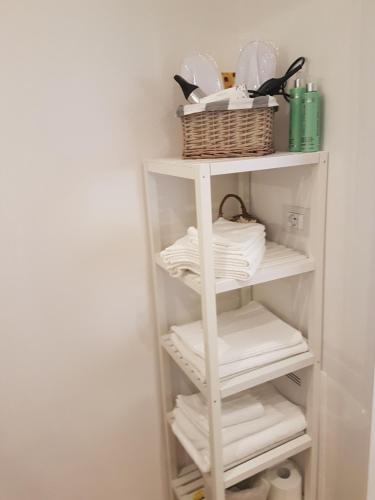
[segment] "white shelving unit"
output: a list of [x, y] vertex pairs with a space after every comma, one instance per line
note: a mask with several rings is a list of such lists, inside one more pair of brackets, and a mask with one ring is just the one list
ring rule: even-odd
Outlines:
[[[316, 500], [318, 443], [320, 363], [321, 358], [323, 273], [327, 169], [328, 154], [324, 152], [313, 153], [279, 153], [258, 158], [202, 160], [161, 159], [146, 161], [145, 166], [146, 190], [148, 205], [151, 251], [153, 258], [153, 272], [163, 405], [164, 414], [170, 495], [180, 499], [197, 487], [204, 486], [206, 497], [215, 500], [225, 500], [225, 489], [290, 457], [296, 457], [304, 469], [304, 500]], [[300, 196], [307, 183], [311, 187], [303, 205], [309, 209], [310, 219], [301, 250], [301, 238], [285, 233], [283, 237], [276, 235], [275, 242], [268, 242], [265, 257], [257, 272], [248, 283], [214, 278], [212, 245], [212, 183], [217, 176], [235, 176], [239, 193], [250, 204], [250, 198], [260, 199], [257, 210], [263, 211], [266, 185], [275, 178], [273, 190], [280, 189], [280, 196], [272, 197], [272, 217], [278, 217], [285, 207], [276, 205], [282, 198], [285, 188], [302, 171], [303, 175], [293, 189]], [[169, 190], [173, 189], [173, 182], [182, 182], [194, 182], [196, 220], [198, 229], [201, 261], [201, 277], [188, 273], [180, 280], [181, 286], [200, 298], [202, 318], [205, 336], [205, 350], [206, 380], [202, 380], [199, 374], [175, 348], [169, 337], [168, 299], [165, 282], [174, 279], [169, 277], [158, 255], [165, 245], [165, 237], [162, 233], [159, 202], [165, 200], [158, 190], [163, 181], [167, 181]], [[220, 382], [218, 371], [217, 346], [217, 297], [236, 290], [243, 304], [252, 298], [259, 300], [289, 321], [296, 323], [290, 311], [297, 310], [300, 316], [306, 318], [305, 333], [309, 343], [309, 352], [294, 356]], [[297, 402], [303, 401], [306, 407], [307, 431], [228, 470], [223, 467], [220, 419], [222, 399], [268, 381], [276, 381], [281, 391]], [[211, 472], [203, 477], [194, 465], [179, 470], [175, 438], [170, 429], [168, 415], [173, 408], [175, 394], [170, 374], [172, 366], [197, 390], [205, 396], [209, 407]], [[291, 296], [294, 303], [303, 296], [302, 307], [287, 305], [287, 298]], [[268, 225], [267, 214], [257, 215]], [[275, 288], [275, 280], [283, 286], [282, 292]], [[267, 177], [256, 178], [263, 171]], [[289, 169], [287, 176], [279, 177]], [[270, 222], [271, 236], [274, 231]]]

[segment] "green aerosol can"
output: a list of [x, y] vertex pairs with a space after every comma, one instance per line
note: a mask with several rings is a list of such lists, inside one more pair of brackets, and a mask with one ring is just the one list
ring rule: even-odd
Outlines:
[[290, 100], [289, 132], [289, 152], [298, 152], [302, 151], [303, 124], [304, 118], [304, 102], [303, 102], [306, 89], [304, 82], [301, 78], [297, 78], [294, 83], [294, 87], [289, 90]]
[[306, 92], [303, 98], [303, 126], [302, 149], [303, 152], [315, 152], [320, 150], [321, 144], [321, 95], [318, 90], [316, 83], [311, 82], [306, 85]]

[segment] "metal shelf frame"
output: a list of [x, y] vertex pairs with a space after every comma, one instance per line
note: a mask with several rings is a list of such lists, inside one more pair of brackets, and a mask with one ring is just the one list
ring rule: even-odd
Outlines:
[[[149, 160], [145, 162], [145, 180], [148, 214], [157, 330], [166, 445], [167, 469], [170, 498], [180, 497], [177, 489], [179, 476], [173, 435], [168, 424], [168, 414], [173, 406], [173, 395], [167, 369], [168, 362], [173, 359], [207, 399], [210, 430], [209, 436], [211, 471], [208, 477], [203, 478], [207, 497], [211, 500], [225, 500], [225, 488], [230, 486], [302, 451], [307, 450], [304, 475], [305, 500], [316, 500], [318, 447], [320, 368], [322, 333], [323, 274], [324, 254], [326, 194], [328, 153], [324, 152], [312, 153], [278, 153], [264, 157], [215, 160], [191, 160], [171, 159]], [[257, 370], [234, 381], [220, 381], [218, 373], [216, 295], [240, 287], [234, 283], [219, 284], [215, 279], [214, 270], [211, 189], [211, 176], [239, 173], [240, 182], [242, 173], [308, 165], [318, 170], [318, 180], [313, 197], [315, 217], [319, 222], [313, 230], [310, 255], [291, 272], [268, 272], [263, 277], [261, 281], [254, 280], [245, 286], [302, 273], [311, 272], [313, 276], [310, 292], [308, 323], [309, 343], [312, 352]], [[164, 306], [163, 288], [159, 285], [165, 271], [155, 256], [161, 251], [156, 177], [160, 175], [185, 178], [194, 181], [195, 198], [201, 265], [200, 287], [187, 284], [201, 295], [202, 319], [205, 337], [205, 355], [206, 382], [199, 381], [189, 366], [184, 363], [166, 342], [168, 323]], [[221, 398], [303, 368], [309, 369], [307, 396], [307, 433], [283, 444], [232, 469], [224, 471], [222, 454], [221, 407]], [[193, 472], [194, 481], [200, 478]]]

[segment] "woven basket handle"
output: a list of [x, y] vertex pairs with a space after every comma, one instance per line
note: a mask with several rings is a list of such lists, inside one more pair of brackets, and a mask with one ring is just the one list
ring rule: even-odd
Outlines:
[[223, 199], [220, 205], [219, 210], [219, 217], [223, 217], [223, 208], [225, 203], [228, 198], [234, 198], [240, 202], [242, 213], [241, 215], [246, 219], [250, 219], [251, 217], [249, 213], [247, 212], [246, 207], [243, 201], [238, 195], [234, 194], [227, 194]]

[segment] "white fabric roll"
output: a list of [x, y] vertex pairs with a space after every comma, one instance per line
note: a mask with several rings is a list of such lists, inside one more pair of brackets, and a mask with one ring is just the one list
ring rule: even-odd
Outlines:
[[265, 473], [264, 478], [270, 483], [270, 490], [268, 500], [302, 500], [302, 478], [300, 473], [296, 466], [292, 461], [289, 460], [269, 470]]

